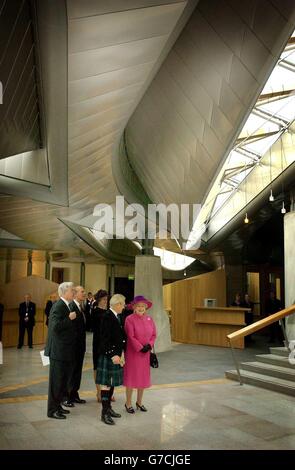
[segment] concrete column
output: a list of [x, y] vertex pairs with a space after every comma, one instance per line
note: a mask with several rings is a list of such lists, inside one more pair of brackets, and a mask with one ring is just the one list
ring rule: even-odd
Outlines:
[[46, 253], [46, 257], [45, 272], [45, 279], [50, 280], [50, 255], [47, 251]]
[[28, 250], [28, 254], [27, 269], [27, 276], [31, 276], [32, 274], [32, 250]]
[[111, 296], [115, 294], [115, 265], [113, 264], [111, 265], [110, 274], [110, 294]]
[[171, 340], [169, 318], [163, 306], [162, 272], [160, 257], [148, 255], [141, 255], [136, 256], [135, 265], [135, 295], [144, 295], [145, 297], [153, 302], [153, 307], [148, 312], [153, 318], [155, 322], [157, 330], [157, 338], [155, 346], [156, 352], [163, 352], [171, 349]]
[[80, 264], [80, 285], [84, 287], [85, 287], [85, 264], [86, 263], [82, 262]]
[[11, 279], [11, 273], [12, 255], [12, 249], [10, 248], [7, 249], [6, 260], [6, 266], [5, 279], [5, 283], [9, 283]]
[[[295, 246], [294, 242], [295, 226], [295, 211], [287, 213], [284, 217], [284, 247], [285, 269], [285, 306], [287, 307], [295, 303], [295, 272], [294, 268], [295, 260]], [[286, 318], [286, 330], [287, 336], [289, 341], [295, 340], [295, 314]]]

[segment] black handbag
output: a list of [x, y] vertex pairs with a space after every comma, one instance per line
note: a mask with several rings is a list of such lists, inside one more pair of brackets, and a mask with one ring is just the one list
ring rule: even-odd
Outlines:
[[159, 366], [158, 360], [155, 352], [154, 351], [154, 347], [153, 349], [153, 353], [151, 350], [150, 355], [150, 366], [153, 368], [158, 368]]

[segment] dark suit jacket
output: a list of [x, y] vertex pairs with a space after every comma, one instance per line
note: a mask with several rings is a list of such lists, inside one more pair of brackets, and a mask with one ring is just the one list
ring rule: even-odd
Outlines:
[[70, 305], [72, 311], [75, 311], [77, 315], [76, 319], [73, 322], [76, 334], [75, 348], [75, 352], [82, 353], [86, 352], [86, 325], [83, 314], [79, 309], [75, 302], [73, 301]]
[[48, 327], [49, 316], [51, 309], [53, 305], [53, 302], [50, 300], [48, 300], [46, 304], [45, 310], [45, 314], [47, 318], [46, 319], [46, 324]]
[[[102, 319], [100, 332], [99, 349], [99, 353], [107, 356], [108, 357], [112, 357], [116, 355], [121, 356], [122, 352], [125, 348], [126, 336], [121, 324], [114, 314], [111, 310], [107, 310]], [[120, 315], [117, 316], [120, 317]]]
[[76, 331], [73, 323], [76, 320], [70, 320], [69, 316], [70, 310], [62, 299], [59, 299], [53, 306], [50, 312], [48, 330], [48, 337], [45, 351], [45, 355], [50, 357], [51, 359], [63, 361], [72, 361], [74, 358], [74, 349], [76, 338]]
[[27, 310], [26, 306], [26, 302], [24, 302], [19, 305], [19, 323], [26, 326], [31, 326], [32, 328], [35, 324], [36, 304], [32, 302], [29, 302], [28, 307], [28, 321], [25, 321], [26, 312]]

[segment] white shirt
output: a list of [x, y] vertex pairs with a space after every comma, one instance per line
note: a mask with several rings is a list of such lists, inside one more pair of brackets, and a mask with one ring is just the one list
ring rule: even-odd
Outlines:
[[67, 300], [62, 297], [60, 297], [67, 306], [70, 311], [69, 302]]
[[116, 312], [111, 308], [109, 309], [114, 313], [116, 317], [118, 317], [118, 313]]
[[75, 304], [78, 306], [79, 310], [82, 314], [83, 315], [84, 323], [86, 323], [86, 318], [84, 313], [79, 302], [75, 299], [74, 300]]
[[80, 311], [82, 311], [80, 303], [75, 299], [74, 300], [75, 304], [77, 305]]

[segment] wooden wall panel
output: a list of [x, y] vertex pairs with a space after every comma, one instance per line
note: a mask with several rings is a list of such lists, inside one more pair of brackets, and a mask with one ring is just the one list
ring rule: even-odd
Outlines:
[[[19, 325], [18, 308], [8, 309], [4, 310], [4, 315], [2, 335], [2, 341], [4, 347], [10, 347], [17, 346], [18, 342], [19, 329]], [[33, 330], [33, 345], [42, 344], [46, 341], [47, 337], [47, 327], [45, 323], [46, 319], [43, 309], [37, 309], [35, 319], [35, 326]], [[27, 345], [27, 331], [25, 333], [24, 345]]]
[[[40, 277], [33, 275], [22, 279], [5, 284], [0, 285], [1, 297], [1, 301], [4, 305], [3, 325], [2, 336], [3, 346], [8, 347], [17, 346], [18, 342], [19, 323], [18, 310], [19, 304], [24, 301], [24, 296], [26, 293], [30, 293], [32, 297], [32, 301], [36, 304], [36, 324], [33, 331], [33, 344], [42, 344], [46, 341], [47, 329], [45, 322], [46, 320], [44, 311], [46, 303], [50, 294], [57, 292], [58, 284]], [[27, 344], [27, 335], [25, 334], [25, 344]]]
[[172, 340], [192, 344], [198, 344], [198, 339], [197, 328], [195, 322], [195, 312], [194, 307], [204, 305], [204, 298], [217, 298], [217, 306], [222, 307], [226, 307], [226, 279], [224, 270], [219, 270], [169, 284], [163, 287], [164, 297], [164, 303], [165, 307], [169, 307], [169, 295], [171, 299], [171, 328]]

